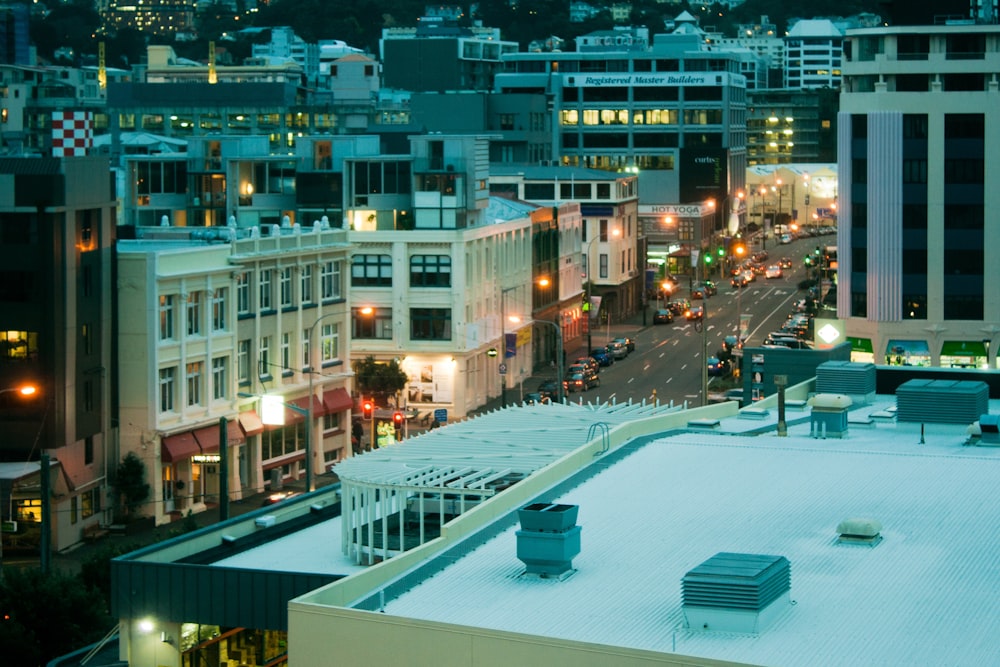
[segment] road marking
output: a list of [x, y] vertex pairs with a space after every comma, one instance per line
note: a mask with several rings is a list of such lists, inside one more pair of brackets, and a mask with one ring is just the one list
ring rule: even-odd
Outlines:
[[643, 368], [643, 371], [646, 371], [650, 369], [652, 364], [646, 363]]
[[687, 366], [687, 364], [683, 364], [685, 365], [682, 365], [681, 370], [685, 370]]
[[629, 378], [627, 383], [632, 383], [635, 379], [635, 377], [634, 376]]

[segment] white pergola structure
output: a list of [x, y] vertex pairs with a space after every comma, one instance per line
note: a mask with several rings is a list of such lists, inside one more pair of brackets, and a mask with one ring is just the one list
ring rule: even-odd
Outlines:
[[342, 551], [360, 565], [385, 560], [436, 537], [441, 526], [499, 492], [588, 443], [621, 423], [678, 409], [654, 404], [560, 404], [510, 407], [430, 431], [402, 443], [346, 459], [334, 467], [341, 483]]

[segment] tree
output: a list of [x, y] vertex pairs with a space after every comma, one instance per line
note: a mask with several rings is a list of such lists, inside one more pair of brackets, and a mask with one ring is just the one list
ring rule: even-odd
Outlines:
[[101, 638], [115, 623], [108, 613], [106, 598], [93, 588], [84, 584], [78, 576], [57, 570], [45, 574], [38, 568], [19, 568], [5, 567], [0, 578], [0, 609], [4, 610], [0, 622], [0, 644], [3, 648], [4, 665], [42, 665], [59, 656], [64, 655]]
[[113, 482], [113, 486], [119, 496], [120, 500], [124, 502], [126, 516], [133, 514], [150, 495], [151, 487], [146, 481], [145, 463], [133, 452], [129, 452], [122, 460], [116, 471]]
[[364, 395], [370, 395], [377, 399], [382, 399], [381, 403], [385, 405], [385, 398], [398, 395], [406, 386], [408, 378], [396, 359], [386, 362], [377, 362], [373, 356], [369, 356], [354, 364], [355, 376], [359, 391]]

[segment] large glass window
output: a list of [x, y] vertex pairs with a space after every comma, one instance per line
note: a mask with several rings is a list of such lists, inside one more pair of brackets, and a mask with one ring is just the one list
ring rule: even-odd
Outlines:
[[259, 294], [258, 309], [262, 311], [272, 309], [272, 271], [269, 269], [263, 269], [259, 271]]
[[259, 339], [258, 356], [257, 355], [258, 364], [258, 374], [265, 377], [269, 377], [272, 375], [271, 370], [271, 336], [264, 336]]
[[219, 357], [213, 358], [212, 363], [213, 399], [218, 400], [226, 399], [228, 396], [228, 357]]
[[392, 272], [391, 257], [387, 255], [361, 255], [353, 256], [351, 285], [355, 287], [370, 286], [382, 286], [387, 287], [392, 285]]
[[411, 326], [411, 340], [451, 340], [451, 309], [443, 308], [412, 308], [410, 312]]
[[324, 323], [321, 327], [321, 363], [333, 362], [339, 358], [339, 326], [335, 323]]
[[176, 390], [176, 367], [164, 368], [159, 370], [159, 381], [160, 399], [159, 406], [160, 412], [170, 412], [174, 410]]
[[201, 292], [189, 292], [186, 303], [186, 330], [188, 336], [196, 336], [201, 334]]
[[173, 295], [160, 295], [159, 317], [160, 321], [159, 332], [159, 336], [160, 340], [172, 340], [174, 337], [175, 304]]
[[356, 339], [379, 339], [392, 340], [392, 308], [375, 308], [370, 310], [362, 308], [352, 308], [352, 337]]
[[212, 327], [213, 331], [225, 331], [227, 327], [227, 316], [226, 312], [227, 306], [227, 288], [220, 288], [215, 290], [212, 295]]
[[291, 267], [286, 267], [279, 270], [280, 282], [280, 303], [281, 307], [286, 308], [292, 306], [293, 301], [292, 290], [292, 271]]
[[237, 274], [236, 279], [237, 301], [237, 311], [238, 315], [246, 315], [250, 313], [251, 309], [250, 286], [250, 276], [249, 272], [244, 271]]
[[237, 346], [237, 379], [240, 384], [250, 384], [250, 362], [251, 342], [249, 339], [239, 340]]
[[321, 288], [322, 292], [321, 296], [324, 301], [328, 300], [341, 298], [343, 281], [342, 272], [342, 263], [338, 261], [330, 261], [323, 264], [321, 268]]
[[451, 287], [451, 257], [446, 255], [417, 255], [410, 258], [410, 287]]
[[313, 265], [306, 265], [301, 267], [300, 287], [301, 301], [302, 304], [310, 304], [314, 303], [313, 298]]
[[186, 369], [186, 375], [187, 403], [188, 407], [201, 405], [202, 396], [203, 368], [202, 362], [192, 362], [187, 364]]

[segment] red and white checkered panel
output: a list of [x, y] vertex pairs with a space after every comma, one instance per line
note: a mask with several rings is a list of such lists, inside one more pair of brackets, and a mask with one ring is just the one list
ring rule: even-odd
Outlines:
[[81, 111], [52, 111], [52, 157], [79, 156], [85, 156], [89, 148], [93, 147], [93, 118], [91, 112]]

